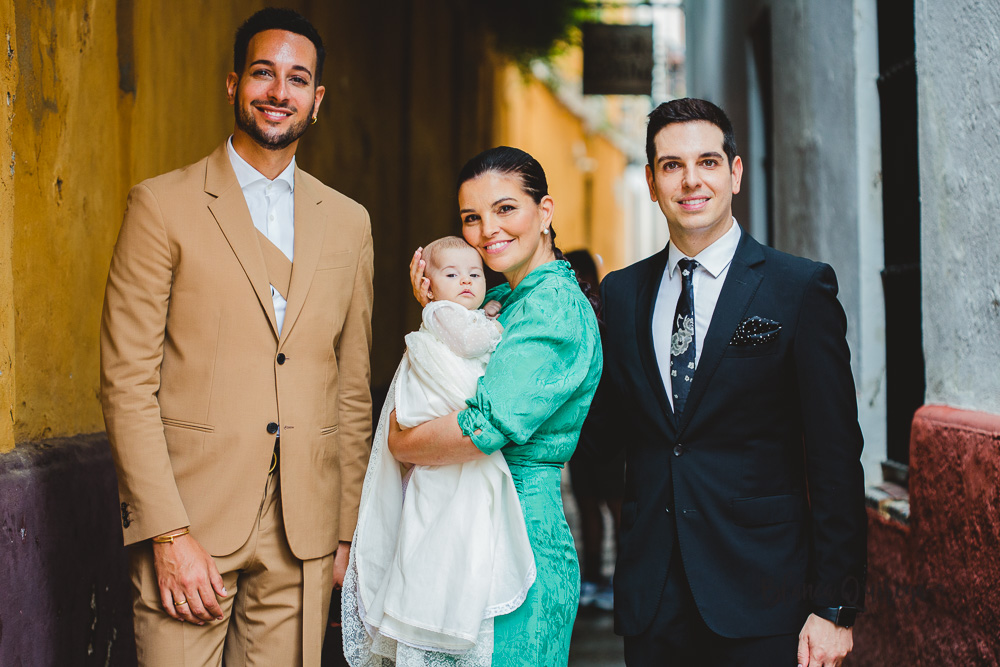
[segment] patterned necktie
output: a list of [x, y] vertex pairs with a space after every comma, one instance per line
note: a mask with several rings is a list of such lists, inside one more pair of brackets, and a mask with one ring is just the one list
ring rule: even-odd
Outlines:
[[696, 351], [693, 274], [699, 265], [696, 260], [680, 259], [678, 265], [682, 280], [682, 286], [676, 308], [671, 339], [671, 378], [674, 411], [678, 416], [682, 413], [689, 393], [695, 370]]

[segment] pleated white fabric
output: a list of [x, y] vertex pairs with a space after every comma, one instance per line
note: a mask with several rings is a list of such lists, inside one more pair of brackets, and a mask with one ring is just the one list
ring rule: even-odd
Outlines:
[[466, 667], [486, 667], [492, 663], [492, 617], [514, 611], [523, 601], [535, 577], [535, 566], [515, 486], [501, 452], [469, 463], [443, 466], [415, 466], [405, 478], [386, 448], [389, 415], [394, 408], [400, 426], [409, 427], [464, 407], [466, 398], [471, 397], [500, 336], [494, 324], [480, 311], [469, 311], [451, 302], [434, 302], [424, 309], [422, 329], [406, 336], [407, 350], [396, 374], [376, 430], [344, 592], [344, 649], [351, 666], [454, 664]]

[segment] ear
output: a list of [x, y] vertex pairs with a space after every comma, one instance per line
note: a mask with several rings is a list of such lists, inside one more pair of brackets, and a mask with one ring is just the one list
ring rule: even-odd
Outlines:
[[645, 167], [645, 171], [646, 179], [649, 191], [650, 198], [652, 202], [658, 202], [657, 197], [654, 186], [654, 180], [653, 173], [651, 167], [647, 164]]
[[228, 101], [230, 105], [234, 105], [236, 101], [236, 97], [239, 79], [239, 75], [235, 72], [231, 72], [227, 75], [226, 82], [226, 86]]
[[735, 156], [732, 167], [732, 180], [733, 186], [732, 193], [736, 194], [740, 192], [742, 173], [743, 175], [743, 166], [740, 156]]
[[311, 117], [315, 118], [318, 112], [321, 103], [324, 98], [325, 94], [325, 86], [317, 86], [315, 90], [314, 104], [313, 107]]
[[542, 230], [548, 229], [551, 225], [554, 213], [555, 204], [553, 198], [549, 195], [547, 195], [542, 198], [538, 205], [541, 213]]

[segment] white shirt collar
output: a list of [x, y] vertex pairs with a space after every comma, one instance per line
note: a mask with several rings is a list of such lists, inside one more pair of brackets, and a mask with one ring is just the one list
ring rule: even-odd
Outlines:
[[294, 175], [296, 162], [294, 156], [287, 167], [272, 181], [268, 179], [240, 156], [234, 149], [231, 136], [227, 143], [228, 154], [239, 184], [242, 189], [263, 180], [269, 183], [281, 181], [288, 185], [289, 191], [294, 192]]
[[[734, 256], [742, 234], [740, 227], [735, 218], [732, 218], [732, 223], [730, 228], [725, 234], [703, 250], [694, 258], [699, 264], [703, 268], [714, 277], [718, 277], [721, 272], [730, 264]], [[672, 275], [679, 261], [687, 257], [674, 244], [668, 243], [668, 261], [667, 265], [668, 275]]]

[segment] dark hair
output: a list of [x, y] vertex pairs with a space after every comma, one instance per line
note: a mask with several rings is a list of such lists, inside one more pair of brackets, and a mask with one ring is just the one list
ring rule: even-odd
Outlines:
[[[507, 146], [498, 146], [482, 152], [470, 159], [460, 170], [457, 181], [457, 190], [466, 182], [488, 173], [492, 173], [516, 176], [520, 181], [522, 189], [538, 204], [548, 193], [547, 180], [543, 169], [538, 161], [525, 151]], [[578, 279], [581, 289], [597, 312], [599, 302], [598, 297], [591, 289], [589, 283]], [[552, 250], [557, 260], [567, 261], [561, 250], [555, 245], [556, 231], [550, 224], [549, 231]]]
[[655, 136], [668, 124], [699, 121], [707, 121], [718, 127], [723, 132], [723, 149], [728, 159], [731, 170], [737, 153], [735, 135], [731, 121], [722, 109], [709, 101], [695, 98], [683, 98], [660, 104], [649, 114], [646, 137], [646, 153], [649, 166], [653, 169], [656, 157], [655, 146]]
[[243, 23], [236, 32], [234, 46], [234, 71], [238, 74], [242, 73], [246, 63], [246, 56], [250, 41], [254, 35], [267, 30], [275, 29], [290, 32], [304, 36], [312, 42], [316, 50], [316, 69], [313, 79], [314, 84], [318, 85], [321, 79], [325, 57], [325, 51], [321, 37], [312, 24], [305, 18], [294, 10], [269, 7], [256, 12]]
[[586, 283], [592, 290], [587, 295], [599, 319], [601, 318], [601, 307], [599, 295], [593, 293], [599, 285], [598, 271], [595, 260], [589, 251], [585, 249], [579, 249], [565, 253], [566, 260], [569, 261], [577, 276], [578, 280], [581, 284]]

